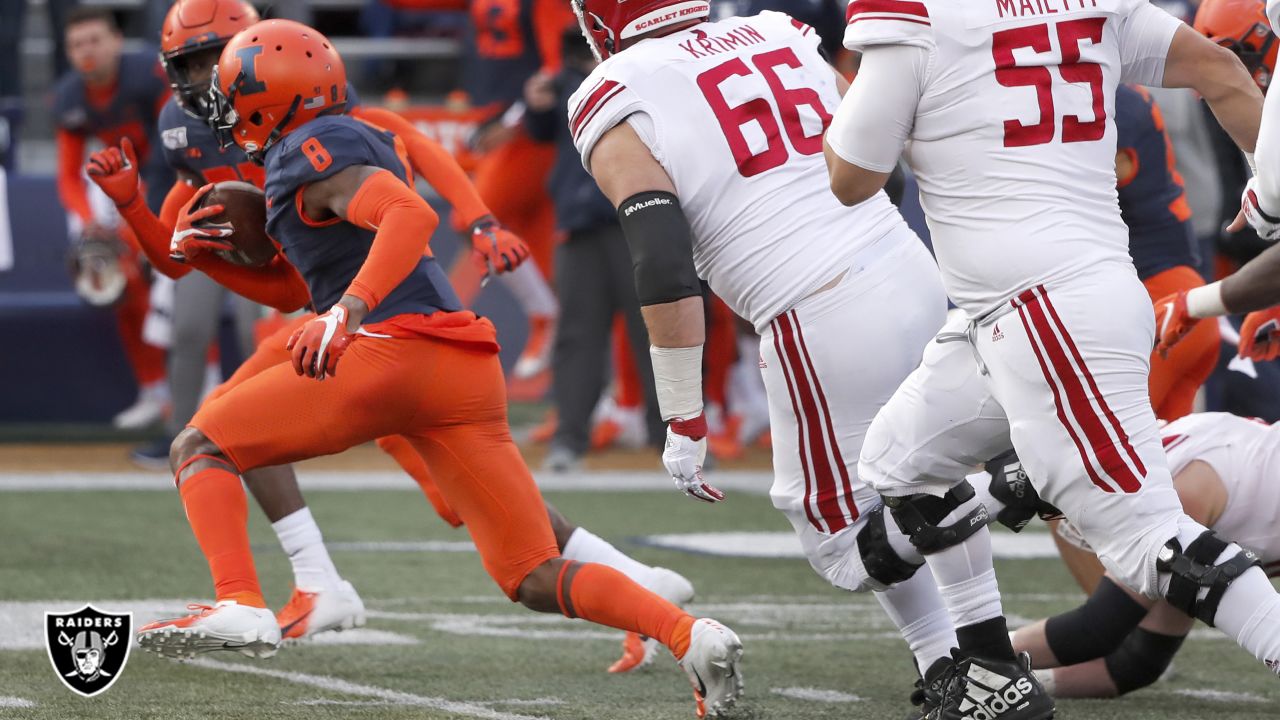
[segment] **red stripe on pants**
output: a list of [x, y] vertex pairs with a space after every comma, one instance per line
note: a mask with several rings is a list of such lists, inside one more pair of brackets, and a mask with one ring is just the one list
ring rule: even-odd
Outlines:
[[837, 437], [834, 431], [831, 413], [815, 367], [808, 352], [802, 329], [794, 309], [791, 314], [795, 324], [796, 335], [799, 342], [801, 353], [812, 377], [824, 418], [827, 437], [830, 444], [843, 487], [845, 501], [851, 521], [856, 521], [859, 516], [859, 512], [854, 501], [852, 485], [850, 477], [837, 441]]
[[828, 456], [826, 444], [821, 434], [822, 423], [813, 391], [809, 384], [796, 342], [792, 320], [785, 314], [777, 318], [784, 332], [782, 344], [787, 354], [788, 361], [795, 375], [802, 410], [809, 430], [808, 435], [810, 456], [815, 463], [818, 511], [829, 527], [829, 532], [833, 534], [845, 528], [848, 524], [839, 506], [834, 473]]
[[806, 437], [806, 430], [795, 391], [791, 374], [786, 362], [780, 343], [781, 329], [777, 320], [773, 323], [774, 345], [783, 371], [796, 420], [798, 439], [798, 453], [805, 481], [805, 491], [803, 503], [806, 515], [811, 525], [820, 532], [826, 532], [825, 528], [814, 514], [810, 501], [812, 490], [811, 470], [805, 453]]
[[[1039, 288], [1038, 298], [1024, 305], [1051, 364], [1066, 393], [1070, 414], [1080, 426], [1103, 472], [1125, 492], [1130, 493], [1140, 489], [1142, 483], [1121, 455], [1119, 450], [1091, 403], [1085, 387], [1067, 355], [1062, 343], [1070, 341], [1065, 328], [1061, 329], [1063, 340], [1059, 341], [1054, 332], [1054, 326], [1046, 314], [1043, 301], [1045, 297], [1043, 289]], [[1094, 394], [1099, 404], [1109, 413], [1104, 400], [1094, 385]], [[1088, 369], [1076, 355], [1081, 374], [1089, 376]], [[1107, 486], [1108, 493], [1115, 490]], [[1121, 432], [1120, 437], [1127, 444]]]
[[1140, 477], [1135, 478], [1136, 486], [1132, 489], [1125, 488], [1125, 492], [1135, 492], [1141, 485], [1141, 479], [1145, 477], [1145, 466], [1132, 446], [1126, 433], [1106, 401], [1105, 397], [1100, 391], [1093, 377], [1066, 328], [1056, 311], [1047, 293], [1042, 291], [1042, 301], [1050, 317], [1057, 326], [1068, 349], [1074, 358], [1105, 417], [1111, 426], [1123, 449]]

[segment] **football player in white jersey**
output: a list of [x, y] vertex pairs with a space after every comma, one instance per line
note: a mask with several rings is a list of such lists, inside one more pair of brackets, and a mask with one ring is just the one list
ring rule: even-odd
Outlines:
[[[845, 45], [864, 54], [858, 76], [826, 134], [832, 189], [842, 201], [854, 205], [877, 191], [902, 151], [916, 175], [945, 287], [965, 315], [971, 365], [1009, 421], [1009, 435], [1040, 496], [1065, 514], [1121, 582], [1149, 597], [1165, 597], [1186, 612], [1220, 628], [1261, 660], [1280, 664], [1280, 599], [1252, 555], [1185, 516], [1173, 487], [1147, 390], [1155, 317], [1129, 257], [1115, 191], [1114, 89], [1121, 82], [1195, 88], [1239, 146], [1252, 151], [1257, 138], [1262, 96], [1236, 57], [1143, 0], [853, 0]], [[961, 478], [932, 476], [930, 438], [949, 430], [952, 411], [972, 415], [925, 365], [890, 399], [867, 434], [858, 473], [883, 495], [897, 522], [922, 550], [951, 613], [959, 644], [958, 664], [932, 717], [1031, 720], [1052, 717], [1052, 705], [1030, 682], [1027, 656], [1015, 656], [1007, 635], [985, 528], [986, 509]]]
[[[1015, 648], [1029, 650], [1036, 668], [1054, 668], [1037, 673], [1051, 693], [1059, 697], [1112, 697], [1145, 687], [1161, 677], [1195, 621], [1165, 601], [1155, 601], [1126, 590], [1111, 577], [1104, 577], [1090, 599], [1079, 608], [1019, 629], [1013, 639]], [[1280, 573], [1280, 484], [1274, 480], [1280, 469], [1280, 427], [1224, 413], [1202, 413], [1186, 416], [1162, 427], [1161, 436], [1183, 508], [1200, 523], [1256, 552], [1268, 574]], [[1090, 550], [1066, 522], [1060, 528], [1060, 535]]]
[[585, 36], [603, 61], [570, 100], [570, 128], [586, 167], [615, 206], [634, 258], [637, 291], [649, 331], [660, 409], [669, 426], [663, 461], [678, 487], [697, 499], [716, 503], [724, 496], [702, 478], [706, 431], [701, 383], [704, 314], [700, 277], [761, 335], [760, 364], [769, 402], [775, 477], [770, 497], [793, 524], [813, 568], [835, 586], [849, 591], [874, 590], [924, 669], [947, 659], [956, 639], [930, 574], [914, 572], [924, 561], [894, 523], [886, 523], [879, 497], [856, 477], [856, 462], [864, 433], [878, 408], [918, 363], [922, 349], [943, 322], [946, 304], [934, 260], [882, 192], [849, 209], [828, 192], [821, 136], [839, 100], [842, 82], [820, 53], [813, 29], [779, 12], [708, 22], [709, 4], [701, 0], [575, 0]]

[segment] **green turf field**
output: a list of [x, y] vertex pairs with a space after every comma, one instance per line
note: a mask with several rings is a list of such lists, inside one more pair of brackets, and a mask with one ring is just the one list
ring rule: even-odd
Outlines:
[[[51, 599], [68, 605], [91, 601], [108, 610], [153, 598], [170, 609], [209, 593], [209, 580], [174, 493], [136, 491], [0, 492], [0, 718], [158, 718], [461, 718], [585, 720], [645, 720], [694, 716], [688, 685], [669, 657], [632, 676], [608, 676], [603, 670], [617, 655], [619, 633], [553, 616], [535, 616], [501, 597], [463, 542], [466, 534], [446, 528], [413, 490], [309, 491], [308, 496], [340, 569], [360, 590], [371, 612], [368, 628], [327, 642], [287, 648], [265, 662], [225, 654], [182, 665], [135, 650], [120, 680], [106, 694], [88, 700], [71, 694], [56, 678], [42, 645], [42, 611]], [[694, 580], [700, 594], [693, 610], [730, 624], [744, 637], [747, 693], [734, 718], [897, 719], [903, 716], [913, 674], [907, 652], [872, 598], [837, 593], [799, 560], [723, 558], [654, 549], [631, 542], [650, 533], [789, 530], [764, 497], [737, 493], [721, 506], [707, 507], [669, 491], [548, 493], [565, 514], [645, 561], [674, 568]], [[1232, 643], [1199, 631], [1177, 658], [1173, 677], [1121, 701], [1061, 702], [1059, 717], [1140, 720], [1280, 718], [1280, 684]], [[1010, 560], [998, 566], [1010, 614], [1025, 619], [1068, 608], [1079, 599], [1064, 570], [1053, 560]], [[289, 567], [266, 523], [255, 510], [252, 532], [269, 601], [281, 604], [289, 593]], [[358, 543], [442, 541], [434, 551], [373, 551]]]

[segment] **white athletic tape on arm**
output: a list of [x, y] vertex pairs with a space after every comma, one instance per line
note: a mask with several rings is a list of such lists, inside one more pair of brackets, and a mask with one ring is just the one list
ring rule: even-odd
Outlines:
[[650, 347], [651, 358], [660, 413], [663, 420], [668, 421], [676, 418], [691, 419], [702, 413], [703, 407], [702, 382], [702, 363], [703, 345], [693, 347], [679, 348]]
[[1189, 290], [1187, 294], [1187, 310], [1189, 315], [1194, 318], [1205, 318], [1221, 316], [1228, 313], [1222, 299], [1221, 281]]

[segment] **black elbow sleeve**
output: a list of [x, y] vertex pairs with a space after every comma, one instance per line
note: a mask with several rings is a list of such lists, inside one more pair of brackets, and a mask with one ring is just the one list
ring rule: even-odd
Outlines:
[[667, 303], [702, 294], [701, 284], [694, 267], [691, 231], [676, 196], [672, 193], [659, 191], [646, 191], [627, 198], [618, 208], [618, 218], [631, 253], [637, 294], [641, 306]]

